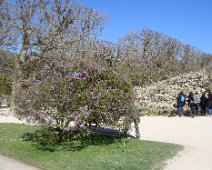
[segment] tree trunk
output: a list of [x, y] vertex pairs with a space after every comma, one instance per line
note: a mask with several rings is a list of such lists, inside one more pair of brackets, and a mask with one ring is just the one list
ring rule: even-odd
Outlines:
[[23, 47], [20, 52], [20, 63], [18, 64], [25, 64], [26, 62], [27, 50], [28, 49]]
[[[17, 112], [15, 111], [16, 105], [16, 101], [15, 103], [17, 93], [20, 88], [20, 83], [17, 78], [15, 78], [12, 84], [12, 91], [10, 105], [10, 109], [13, 113]], [[17, 71], [19, 76], [20, 73], [20, 70]]]
[[13, 113], [17, 112], [15, 110], [16, 106], [16, 102], [15, 101], [17, 93], [17, 92], [20, 88], [20, 83], [19, 79], [20, 81], [21, 72], [20, 65], [17, 63], [15, 71], [16, 72], [14, 78], [13, 82], [12, 83], [12, 91], [10, 105], [10, 109]]

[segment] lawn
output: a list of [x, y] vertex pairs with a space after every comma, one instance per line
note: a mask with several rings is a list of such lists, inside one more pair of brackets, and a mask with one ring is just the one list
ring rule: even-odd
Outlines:
[[146, 141], [142, 141], [134, 139], [126, 139], [122, 140], [109, 137], [94, 135], [88, 138], [87, 145], [83, 145], [83, 147], [77, 147], [79, 142], [79, 141], [72, 142], [70, 145], [66, 145], [66, 150], [63, 146], [58, 146], [55, 150], [51, 150], [40, 147], [33, 141], [25, 141], [21, 140], [21, 136], [26, 132], [33, 132], [34, 128], [30, 128], [24, 125], [16, 124], [0, 124], [0, 154], [8, 156], [22, 161], [23, 162], [48, 170], [92, 170], [113, 170], [117, 169], [122, 170], [134, 170], [163, 169], [166, 160], [173, 157], [179, 151], [184, 147], [179, 145], [156, 142]]

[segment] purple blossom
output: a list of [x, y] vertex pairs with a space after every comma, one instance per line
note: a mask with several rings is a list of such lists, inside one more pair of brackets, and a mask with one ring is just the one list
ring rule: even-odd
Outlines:
[[77, 122], [80, 120], [80, 116], [78, 115], [76, 115], [74, 119], [75, 119], [76, 123]]
[[80, 78], [80, 74], [76, 72], [71, 73], [69, 75], [74, 79], [75, 79], [79, 80]]
[[85, 111], [84, 114], [86, 120], [90, 115], [90, 112], [89, 111]]
[[36, 80], [35, 82], [35, 86], [39, 86], [43, 85], [43, 82], [40, 80]]
[[87, 66], [88, 69], [93, 69], [94, 67], [94, 65], [92, 63], [88, 63]]
[[49, 70], [49, 66], [46, 64], [45, 64], [43, 69], [45, 70]]

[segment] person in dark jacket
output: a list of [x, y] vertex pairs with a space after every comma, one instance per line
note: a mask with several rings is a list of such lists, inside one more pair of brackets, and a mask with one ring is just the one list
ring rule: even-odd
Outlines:
[[201, 116], [206, 116], [207, 104], [207, 100], [208, 100], [206, 96], [205, 92], [204, 92], [201, 97], [200, 100]]
[[193, 93], [191, 92], [190, 91], [187, 97], [188, 108], [189, 106], [190, 108], [190, 104], [193, 97]]
[[207, 107], [208, 109], [208, 115], [211, 116], [212, 114], [212, 95], [210, 92], [208, 95]]
[[192, 110], [194, 110], [196, 116], [199, 116], [199, 99], [197, 95], [198, 95], [198, 92], [195, 92], [195, 96], [194, 94], [190, 103], [190, 106]]
[[196, 105], [192, 102], [194, 101], [194, 97], [192, 96], [194, 96], [192, 92], [189, 92], [189, 94], [187, 98], [188, 106], [189, 108], [190, 106], [191, 112], [191, 116], [194, 117], [196, 112]]
[[184, 115], [184, 107], [186, 99], [186, 98], [185, 94], [181, 91], [178, 95], [177, 100], [177, 115], [181, 117], [182, 116]]

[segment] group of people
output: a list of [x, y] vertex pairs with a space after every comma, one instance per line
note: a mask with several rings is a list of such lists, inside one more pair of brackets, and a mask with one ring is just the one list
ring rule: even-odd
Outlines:
[[212, 95], [211, 91], [206, 97], [206, 92], [205, 92], [201, 95], [200, 99], [197, 97], [198, 93], [194, 94], [191, 92], [187, 95], [185, 95], [182, 91], [178, 94], [177, 99], [177, 115], [179, 116], [183, 116], [184, 114], [184, 106], [186, 105], [186, 101], [187, 102], [189, 109], [190, 107], [191, 115], [192, 117], [201, 115], [202, 116], [207, 116], [205, 115], [211, 116], [212, 114]]

